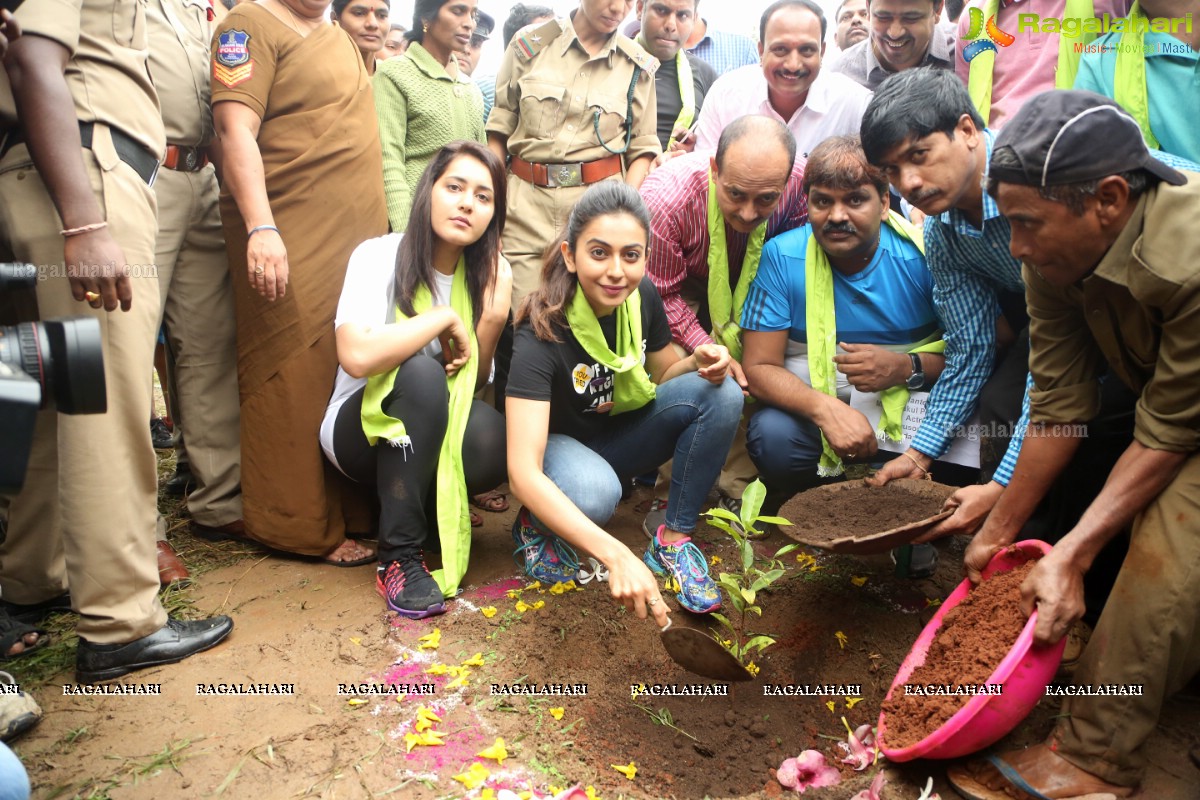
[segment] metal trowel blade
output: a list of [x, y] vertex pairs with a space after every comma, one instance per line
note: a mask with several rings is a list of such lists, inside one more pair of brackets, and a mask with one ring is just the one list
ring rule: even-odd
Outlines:
[[662, 631], [661, 635], [664, 646], [674, 661], [686, 670], [695, 674], [715, 680], [724, 681], [749, 681], [752, 677], [732, 654], [724, 648], [708, 634], [699, 630], [685, 627], [673, 627], [668, 625], [667, 629]]

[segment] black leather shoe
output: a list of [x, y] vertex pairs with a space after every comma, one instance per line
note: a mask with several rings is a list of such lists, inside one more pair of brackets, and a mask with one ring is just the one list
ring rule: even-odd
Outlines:
[[81, 638], [78, 645], [76, 663], [76, 680], [82, 684], [114, 679], [135, 670], [177, 662], [197, 653], [210, 649], [227, 637], [233, 627], [233, 621], [227, 616], [221, 616], [192, 621], [169, 619], [164, 627], [149, 635], [126, 644], [104, 645], [90, 643]]
[[162, 484], [162, 490], [167, 496], [174, 497], [182, 497], [194, 489], [194, 477], [189, 467], [185, 464], [183, 469], [177, 468], [174, 475]]

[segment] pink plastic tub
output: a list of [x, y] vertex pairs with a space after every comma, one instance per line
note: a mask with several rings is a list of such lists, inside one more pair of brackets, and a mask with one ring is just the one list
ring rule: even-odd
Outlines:
[[[1001, 695], [977, 695], [936, 731], [918, 743], [907, 748], [893, 749], [887, 745], [886, 718], [882, 712], [877, 726], [882, 753], [895, 763], [920, 758], [955, 758], [976, 752], [994, 743], [1015, 728], [1031, 711], [1044, 694], [1046, 686], [1058, 669], [1066, 643], [1066, 637], [1050, 647], [1033, 647], [1033, 637], [1037, 616], [1036, 609], [1027, 622], [1017, 641], [986, 683], [1003, 686]], [[888, 694], [903, 690], [911, 673], [924, 662], [928, 650], [941, 626], [944, 615], [962, 601], [971, 589], [970, 581], [964, 580], [948, 597], [922, 632], [901, 666]], [[982, 573], [984, 581], [995, 573], [1009, 570], [1050, 551], [1050, 544], [1026, 539], [996, 554]]]

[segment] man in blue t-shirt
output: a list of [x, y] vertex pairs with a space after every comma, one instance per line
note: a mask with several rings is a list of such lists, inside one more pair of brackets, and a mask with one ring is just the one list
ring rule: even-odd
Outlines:
[[868, 163], [857, 136], [828, 138], [810, 153], [803, 183], [809, 204], [809, 224], [772, 239], [766, 246], [743, 312], [744, 366], [751, 393], [766, 406], [753, 415], [748, 428], [747, 449], [772, 497], [782, 499], [842, 470], [842, 461], [875, 461], [878, 444], [875, 428], [865, 415], [849, 404], [851, 388], [874, 395], [895, 388], [923, 390], [940, 376], [945, 360], [940, 353], [941, 325], [932, 300], [932, 281], [922, 250], [919, 232], [889, 210], [887, 177]]

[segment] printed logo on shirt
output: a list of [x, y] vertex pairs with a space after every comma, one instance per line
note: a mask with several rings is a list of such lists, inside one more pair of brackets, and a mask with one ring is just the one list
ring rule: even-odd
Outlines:
[[244, 31], [230, 30], [220, 34], [214, 59], [213, 70], [213, 77], [226, 86], [232, 88], [252, 78], [254, 64], [250, 56], [249, 45], [250, 35]]
[[572, 371], [573, 386], [577, 394], [583, 394], [587, 389], [592, 377], [592, 368], [579, 362]]

